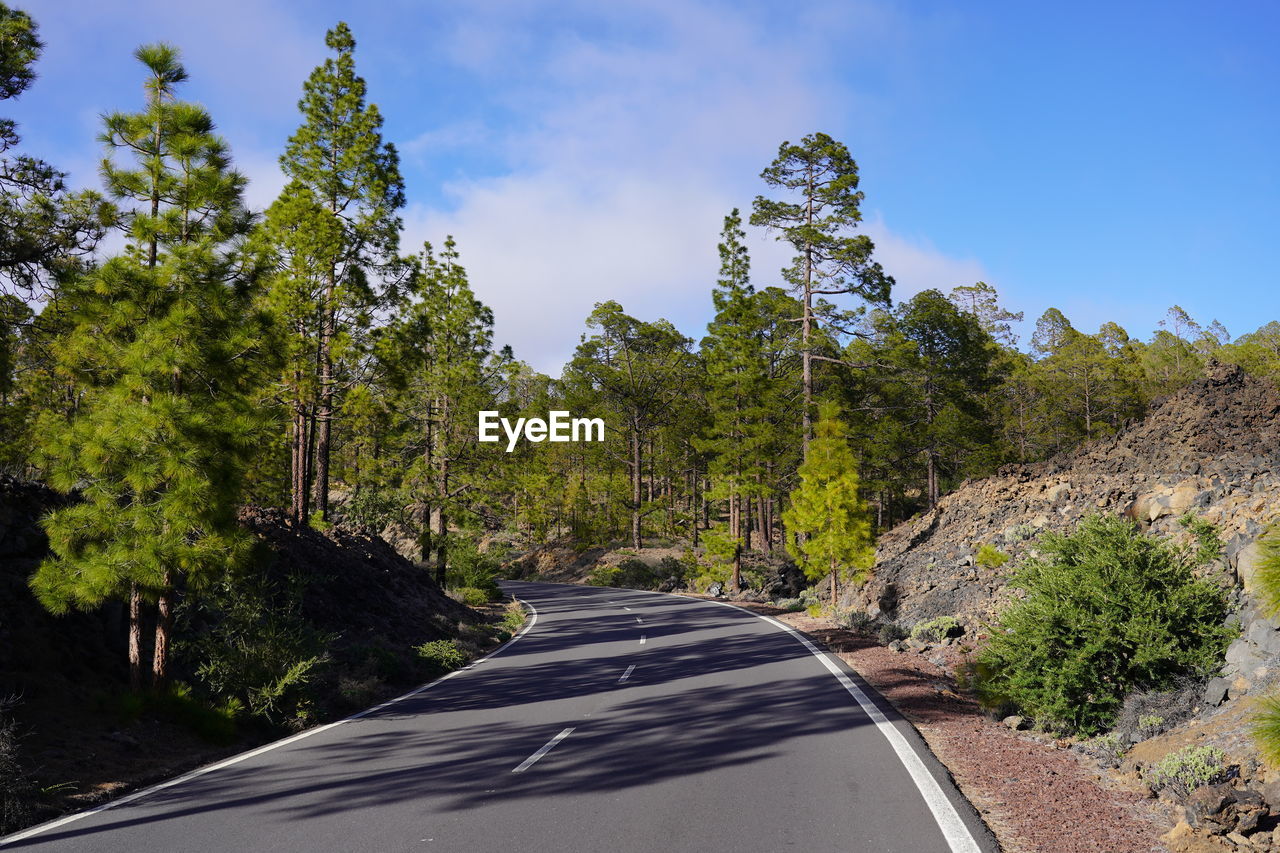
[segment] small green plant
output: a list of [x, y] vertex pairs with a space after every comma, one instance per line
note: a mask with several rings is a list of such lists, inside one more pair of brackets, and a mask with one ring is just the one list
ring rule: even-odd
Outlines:
[[1252, 719], [1251, 734], [1264, 760], [1273, 767], [1280, 766], [1280, 694], [1273, 693], [1259, 699], [1257, 705], [1258, 709]]
[[1165, 722], [1164, 717], [1152, 714], [1138, 716], [1137, 724], [1140, 735], [1145, 738], [1152, 737], [1160, 732]]
[[910, 635], [912, 639], [930, 643], [937, 643], [942, 642], [948, 638], [959, 635], [962, 631], [960, 624], [954, 617], [944, 615], [918, 624], [913, 628]]
[[500, 624], [502, 629], [512, 635], [518, 632], [523, 626], [527, 617], [523, 606], [517, 601], [512, 600], [506, 607]]
[[309, 517], [308, 522], [309, 526], [313, 529], [320, 532], [326, 532], [331, 530], [334, 526], [332, 522], [325, 520], [321, 513], [315, 512]]
[[1107, 766], [1118, 767], [1126, 751], [1119, 734], [1115, 732], [1108, 732], [1091, 738], [1086, 741], [1086, 745], [1091, 748], [1100, 755]]
[[1092, 515], [1071, 534], [1044, 533], [1039, 555], [1024, 561], [1010, 583], [1026, 595], [1003, 612], [979, 658], [984, 676], [977, 686], [980, 698], [988, 705], [1011, 702], [1038, 722], [1060, 730], [1091, 734], [1111, 726], [1126, 695], [1140, 686], [1161, 691], [1186, 676], [1205, 677], [1220, 668], [1224, 651], [1239, 628], [1225, 624], [1229, 606], [1224, 592], [1210, 581], [1195, 577], [1196, 555], [1167, 541], [1144, 535], [1131, 523], [1119, 517]]
[[586, 579], [587, 584], [595, 586], [608, 587], [615, 587], [619, 586], [622, 572], [618, 567], [605, 565], [597, 565], [590, 573]]
[[1196, 541], [1195, 559], [1201, 564], [1206, 564], [1218, 558], [1221, 554], [1223, 545], [1219, 533], [1219, 527], [1188, 512], [1179, 518], [1179, 524], [1193, 535]]
[[868, 614], [864, 611], [856, 610], [846, 610], [840, 614], [837, 620], [841, 627], [861, 633], [868, 633], [875, 624], [875, 620]]
[[999, 568], [1007, 563], [1010, 558], [1009, 555], [1001, 551], [993, 545], [984, 542], [977, 550], [975, 557], [975, 561], [978, 566], [989, 569], [994, 569]]
[[1146, 773], [1146, 780], [1153, 790], [1169, 790], [1183, 797], [1200, 787], [1227, 781], [1230, 777], [1230, 769], [1226, 764], [1226, 756], [1220, 749], [1208, 745], [1190, 746], [1166, 756]]
[[449, 590], [450, 595], [462, 604], [473, 607], [477, 606], [481, 606], [488, 603], [490, 599], [490, 594], [485, 590], [473, 587], [464, 587]]
[[[485, 600], [476, 602], [475, 605], [501, 600], [502, 592], [497, 579], [501, 572], [501, 565], [494, 555], [481, 552], [476, 542], [457, 534], [451, 534], [448, 543], [448, 564], [446, 572], [446, 586], [452, 589], [467, 589], [480, 591]], [[462, 601], [472, 607], [472, 602]]]
[[443, 675], [460, 668], [467, 663], [467, 657], [465, 653], [458, 645], [456, 640], [450, 639], [429, 641], [414, 647], [414, 652], [426, 671], [433, 676]]
[[878, 641], [883, 645], [888, 645], [894, 641], [906, 639], [909, 636], [907, 631], [895, 622], [884, 622], [880, 626], [877, 632]]
[[807, 615], [813, 618], [821, 618], [824, 613], [824, 605], [820, 602], [813, 602], [806, 607], [806, 611]]
[[775, 606], [787, 612], [798, 612], [804, 610], [806, 606], [802, 599], [798, 598], [785, 598], [776, 600]]

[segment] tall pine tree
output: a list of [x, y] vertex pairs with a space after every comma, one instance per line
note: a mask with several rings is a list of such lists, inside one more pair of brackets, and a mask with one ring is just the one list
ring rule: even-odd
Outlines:
[[[298, 494], [313, 473], [315, 508], [324, 520], [329, 514], [330, 463], [339, 389], [338, 362], [352, 333], [366, 324], [369, 312], [384, 295], [376, 283], [395, 279], [403, 270], [397, 255], [400, 225], [397, 211], [405, 205], [404, 191], [396, 148], [381, 139], [382, 117], [376, 105], [366, 103], [366, 82], [355, 73], [354, 51], [356, 43], [348, 26], [341, 22], [326, 34], [325, 43], [335, 54], [310, 74], [298, 106], [305, 120], [289, 139], [280, 165], [291, 182], [272, 228], [286, 231], [322, 219], [321, 211], [328, 211], [323, 238], [312, 247], [318, 252], [303, 267], [293, 265], [279, 281], [297, 296], [311, 294], [317, 329], [294, 330], [300, 335], [315, 335], [314, 442], [301, 431], [295, 398], [292, 461], [295, 518], [306, 503]], [[286, 382], [301, 388], [300, 378], [286, 378]]]
[[83, 500], [51, 513], [44, 522], [53, 552], [30, 581], [41, 602], [56, 612], [128, 595], [130, 620], [129, 657], [132, 686], [142, 682], [141, 611], [145, 600], [157, 606], [152, 683], [162, 687], [168, 677], [175, 598], [183, 588], [214, 580], [241, 556], [250, 541], [235, 521], [245, 463], [253, 449], [256, 416], [249, 402], [260, 329], [249, 312], [251, 271], [244, 269], [238, 247], [249, 220], [240, 200], [245, 179], [231, 168], [226, 150], [204, 108], [175, 99], [175, 86], [187, 78], [175, 49], [164, 44], [141, 47], [135, 55], [148, 70], [145, 111], [107, 116], [103, 139], [110, 150], [101, 167], [109, 192], [126, 206], [127, 248], [68, 289], [69, 329], [56, 343], [59, 366], [80, 385], [84, 398], [73, 418], [46, 415], [40, 427], [49, 481], [59, 489], [77, 491]]

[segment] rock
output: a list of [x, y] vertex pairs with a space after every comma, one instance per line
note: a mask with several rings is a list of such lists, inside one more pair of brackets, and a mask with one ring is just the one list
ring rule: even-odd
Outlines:
[[718, 582], [714, 582], [708, 587], [707, 592], [710, 595], [714, 597], [722, 597], [724, 588], [722, 583]]
[[1251, 682], [1242, 675], [1236, 677], [1232, 682], [1229, 692], [1230, 698], [1235, 698], [1248, 693], [1252, 686]]
[[1234, 561], [1236, 576], [1247, 594], [1256, 594], [1256, 576], [1261, 556], [1261, 549], [1260, 542], [1256, 539], [1248, 539], [1246, 544], [1242, 544], [1234, 555]]
[[1206, 686], [1203, 695], [1203, 702], [1210, 707], [1216, 707], [1226, 700], [1230, 684], [1230, 680], [1223, 677], [1217, 677], [1210, 680]]
[[896, 652], [905, 652], [907, 648], [905, 643], [901, 640], [894, 640], [889, 643], [887, 647], [890, 650]]
[[658, 592], [670, 592], [678, 588], [680, 584], [679, 578], [673, 575], [664, 580], [658, 587]]
[[1011, 715], [1002, 720], [1003, 725], [1014, 731], [1022, 730], [1028, 727], [1024, 717], [1017, 715]]

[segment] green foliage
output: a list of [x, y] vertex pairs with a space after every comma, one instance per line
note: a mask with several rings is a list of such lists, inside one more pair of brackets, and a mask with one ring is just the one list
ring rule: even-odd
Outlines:
[[799, 612], [806, 609], [805, 603], [799, 598], [785, 598], [777, 600], [773, 605], [787, 612]]
[[593, 586], [612, 587], [616, 587], [620, 585], [621, 573], [621, 569], [615, 566], [601, 565], [596, 565], [589, 574], [586, 579], [586, 583]]
[[459, 646], [456, 640], [447, 639], [424, 642], [415, 647], [414, 651], [418, 660], [431, 678], [446, 674], [466, 665], [468, 659], [466, 653]]
[[903, 627], [894, 622], [884, 622], [879, 627], [877, 631], [877, 639], [881, 645], [887, 645], [895, 641], [907, 639], [909, 634]]
[[939, 643], [950, 637], [958, 636], [961, 631], [961, 627], [958, 621], [953, 617], [944, 615], [918, 624], [913, 628], [910, 635], [912, 639], [930, 643]]
[[999, 568], [1006, 564], [1010, 558], [1009, 555], [1001, 551], [993, 545], [984, 542], [977, 550], [975, 557], [976, 564], [981, 567], [991, 569]]
[[[498, 582], [501, 572], [501, 567], [496, 557], [492, 554], [481, 552], [474, 541], [456, 537], [451, 541], [446, 579], [446, 587], [457, 590], [470, 589], [480, 592], [484, 599], [473, 603], [478, 604], [501, 600], [502, 592]], [[473, 602], [463, 601], [469, 605]]]
[[1200, 564], [1206, 564], [1220, 557], [1223, 547], [1218, 526], [1206, 520], [1188, 513], [1179, 518], [1179, 525], [1189, 531], [1196, 540], [1196, 547], [1195, 560]]
[[807, 457], [799, 470], [800, 484], [791, 496], [791, 504], [783, 514], [788, 549], [810, 580], [818, 580], [829, 574], [859, 581], [865, 578], [874, 560], [874, 554], [866, 505], [859, 497], [856, 463], [848, 442], [844, 425], [839, 421], [835, 407], [825, 406]]
[[1280, 534], [1276, 525], [1271, 525], [1260, 539], [1260, 558], [1256, 572], [1255, 579], [1260, 597], [1271, 615], [1280, 614]]
[[457, 588], [452, 588], [448, 591], [461, 603], [468, 606], [481, 606], [488, 603], [492, 599], [488, 591], [472, 587], [461, 587]]
[[1168, 789], [1183, 797], [1200, 787], [1226, 781], [1230, 776], [1230, 769], [1226, 763], [1226, 756], [1220, 749], [1208, 745], [1190, 746], [1169, 754], [1147, 771], [1145, 778], [1153, 790]]
[[181, 645], [178, 653], [194, 667], [198, 679], [214, 697], [243, 706], [250, 715], [274, 724], [300, 728], [311, 719], [316, 698], [312, 689], [315, 679], [326, 670], [328, 662], [327, 648], [334, 638], [317, 633], [300, 617], [300, 588], [278, 589], [268, 584], [262, 575], [247, 569], [229, 577], [186, 604], [180, 615], [180, 624], [202, 623], [205, 627], [194, 640]]
[[1104, 728], [1115, 718], [1125, 695], [1136, 687], [1162, 688], [1186, 674], [1209, 675], [1221, 665], [1222, 655], [1238, 629], [1224, 625], [1228, 610], [1225, 594], [1214, 585], [1193, 575], [1194, 557], [1168, 542], [1142, 535], [1133, 524], [1119, 518], [1091, 516], [1069, 535], [1046, 534], [1041, 541], [1042, 557], [1026, 561], [1011, 579], [1011, 587], [1024, 591], [1025, 598], [1009, 607], [1001, 616], [989, 642], [978, 656], [986, 674], [978, 686], [981, 697], [991, 706], [1011, 702], [1042, 724], [1088, 733]]
[[1280, 766], [1280, 694], [1273, 693], [1258, 699], [1257, 710], [1251, 721], [1251, 731], [1254, 741], [1263, 757], [1270, 766], [1275, 767]]
[[506, 607], [500, 624], [502, 629], [513, 635], [517, 633], [522, 629], [527, 618], [527, 615], [522, 605], [517, 601], [511, 601]]
[[1091, 737], [1086, 744], [1099, 753], [1106, 765], [1112, 767], [1118, 767], [1126, 751], [1125, 746], [1120, 735], [1115, 732], [1108, 732]]

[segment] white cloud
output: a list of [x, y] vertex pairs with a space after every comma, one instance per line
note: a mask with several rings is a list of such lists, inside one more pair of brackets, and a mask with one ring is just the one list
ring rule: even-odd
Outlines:
[[[642, 37], [623, 43], [560, 32], [539, 48], [520, 36], [519, 13], [508, 20], [471, 18], [459, 26], [460, 58], [519, 52], [529, 71], [507, 95], [523, 107], [523, 121], [487, 142], [508, 164], [508, 174], [449, 185], [444, 206], [412, 208], [407, 217], [406, 250], [454, 234], [478, 296], [494, 308], [497, 342], [513, 345], [517, 356], [554, 375], [572, 352], [594, 303], [613, 298], [636, 317], [670, 319], [689, 335], [699, 338], [710, 313], [710, 291], [718, 271], [716, 244], [723, 216], [735, 206], [748, 218], [753, 197], [765, 190], [757, 175], [775, 156], [779, 143], [823, 128], [837, 134], [829, 109], [856, 110], [862, 102], [857, 92], [835, 91], [823, 70], [840, 32], [866, 20], [875, 32], [887, 33], [893, 21], [855, 6], [832, 6], [810, 18], [811, 38], [784, 38], [761, 18], [708, 4], [646, 4]], [[879, 246], [878, 256], [899, 282], [899, 295], [973, 282], [984, 275], [977, 261], [949, 258], [921, 238], [899, 238], [877, 218], [866, 227]], [[790, 249], [749, 227], [754, 279], [759, 286], [779, 283], [778, 271], [789, 259]], [[434, 146], [444, 157], [459, 136], [474, 139], [474, 124], [424, 129], [412, 148], [428, 159]], [[621, 4], [611, 13], [633, 22], [637, 9]]]

